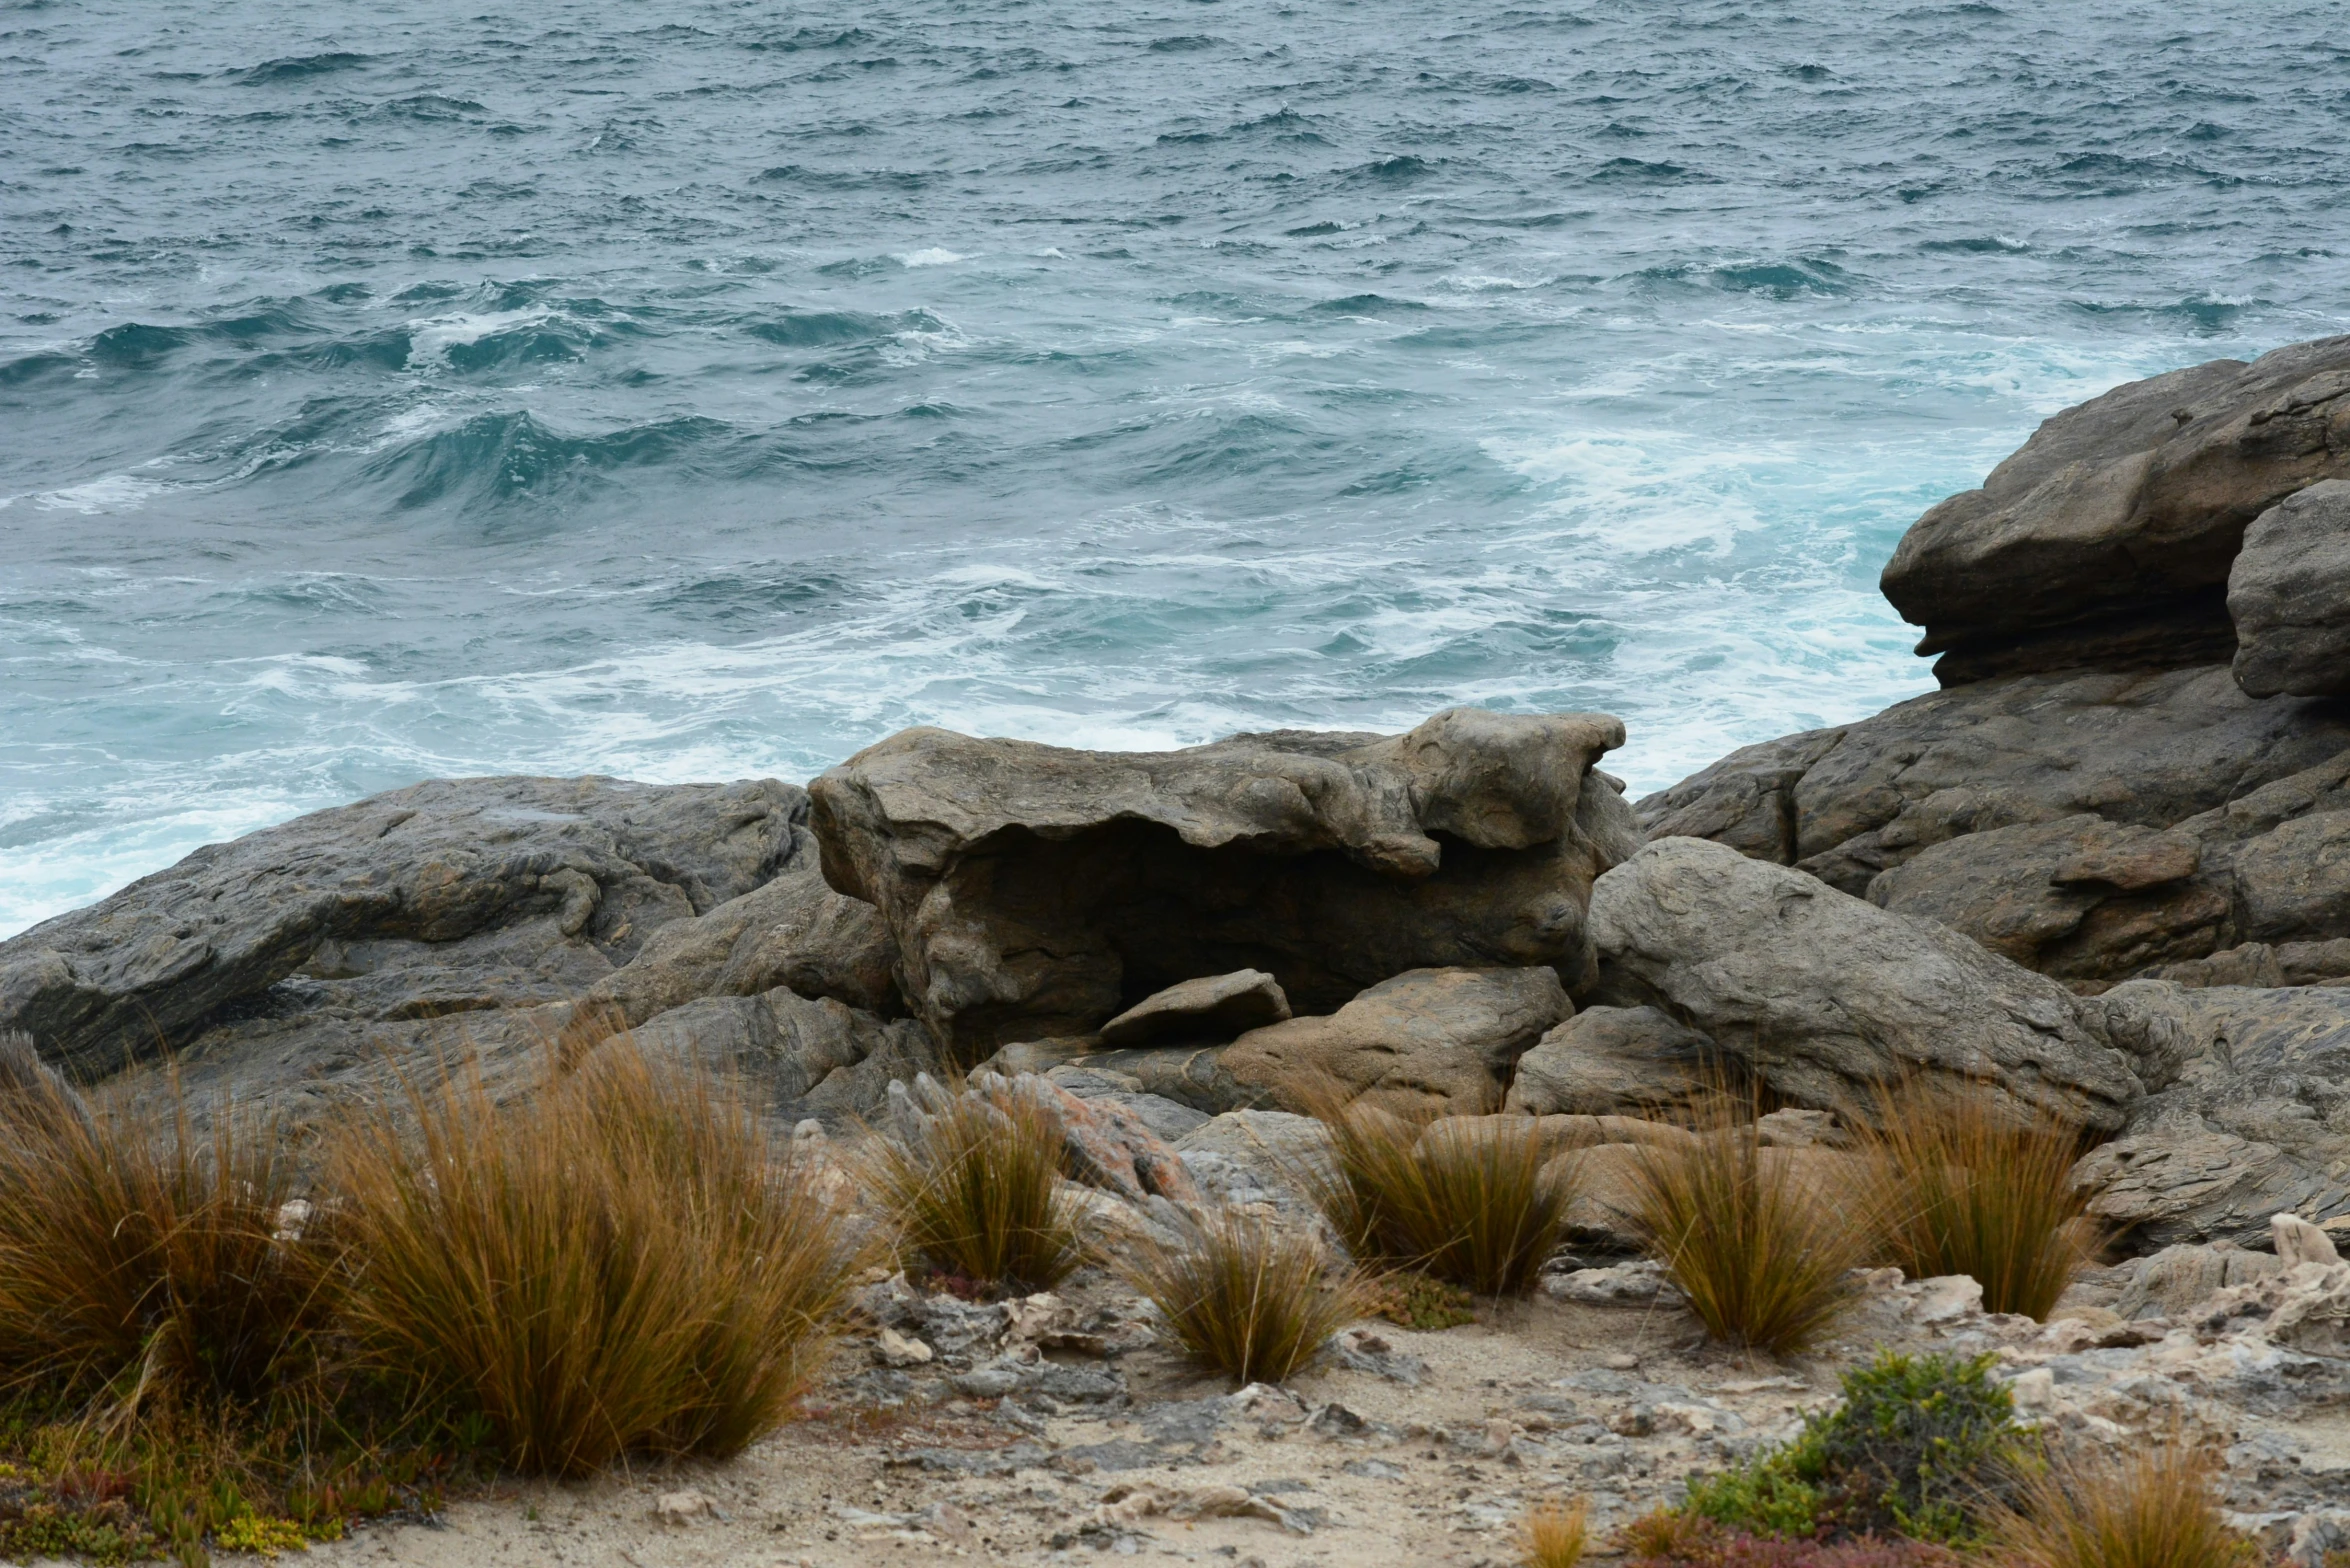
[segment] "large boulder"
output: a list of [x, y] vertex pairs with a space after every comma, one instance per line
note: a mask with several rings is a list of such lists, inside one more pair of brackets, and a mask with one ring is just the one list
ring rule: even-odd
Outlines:
[[1704, 836], [1762, 859], [1800, 866], [1845, 891], [1949, 924], [2024, 964], [2078, 983], [2101, 984], [2252, 941], [2312, 941], [2350, 935], [2350, 913], [2326, 889], [2350, 762], [2350, 709], [2335, 699], [2248, 698], [2222, 665], [2158, 672], [2010, 676], [1927, 695], [1857, 723], [1750, 746], [1638, 805], [1652, 836]]
[[2319, 482], [2284, 499], [2252, 522], [2228, 576], [2227, 607], [2239, 640], [2232, 670], [2240, 685], [2251, 695], [2350, 695], [2350, 479]]
[[631, 958], [659, 927], [706, 912], [769, 882], [805, 845], [794, 829], [806, 811], [801, 791], [773, 781], [658, 787], [606, 779], [492, 778], [423, 783], [203, 849], [91, 907], [54, 918], [0, 945], [0, 1027], [29, 1031], [50, 1057], [86, 1078], [195, 1041], [222, 1013], [269, 999], [269, 1011], [312, 1010], [385, 1022], [576, 998]]
[[2284, 1211], [2350, 1236], [2350, 988], [2257, 989], [2227, 986], [2190, 990], [2162, 981], [2137, 981], [2117, 988], [2099, 1001], [2128, 1002], [2170, 1013], [2191, 1033], [2174, 1080], [2132, 1107], [2119, 1137], [2091, 1152], [2076, 1169], [2076, 1179], [2095, 1194], [2090, 1208], [2139, 1250], [2222, 1240], [2253, 1248], [2266, 1244], [2273, 1215]]
[[965, 1063], [1009, 1043], [1088, 1033], [1143, 998], [1180, 982], [1250, 967], [1274, 975], [1294, 1009], [1328, 1013], [1365, 988], [1407, 969], [1438, 966], [1548, 966], [1577, 983], [1589, 962], [1583, 915], [1591, 879], [1637, 847], [1638, 833], [1616, 788], [1593, 765], [1624, 738], [1620, 721], [1598, 715], [1505, 715], [1465, 709], [1443, 712], [1404, 736], [1276, 732], [1167, 753], [1094, 753], [917, 728], [864, 750], [810, 785], [826, 878], [839, 891], [877, 906], [898, 948], [898, 980], [907, 1003]]
[[1295, 1018], [1244, 1034], [1221, 1054], [1221, 1067], [1242, 1087], [1261, 1091], [1272, 1103], [1292, 1111], [1311, 1110], [1327, 1099], [1362, 1100], [1405, 1114], [1479, 1115], [1497, 1109], [1512, 1066], [1533, 1043], [1572, 1012], [1572, 1005], [1552, 968], [1528, 967], [1512, 969], [1419, 969], [1371, 986], [1332, 1015]]
[[2047, 978], [2034, 974], [1935, 922], [1885, 911], [1797, 871], [1756, 861], [1707, 840], [1670, 838], [1654, 841], [1595, 885], [1590, 924], [1603, 961], [1597, 1001], [1618, 1006], [1653, 1006], [1703, 1034], [1793, 1104], [1827, 1109], [1864, 1104], [1869, 1091], [1912, 1074], [1937, 1075], [1996, 1094], [2022, 1114], [2045, 1115], [2106, 1132], [2118, 1129], [2142, 1090], [2132, 1051], [2145, 1043]]
[[1689, 1102], [1721, 1081], [1717, 1051], [1710, 1038], [1653, 1007], [1600, 1007], [1588, 1008], [1550, 1030], [1518, 1060], [1504, 1109], [1539, 1116], [1638, 1116]]
[[1926, 628], [1918, 652], [1941, 655], [1935, 671], [1946, 686], [2022, 671], [2155, 668], [2224, 661], [2236, 651], [2228, 610], [2229, 572], [2248, 523], [2286, 497], [2319, 481], [2350, 474], [2350, 336], [2283, 347], [2251, 363], [2219, 360], [2122, 386], [2049, 419], [1977, 489], [1954, 495], [1929, 510], [1905, 536], [1883, 573], [1883, 592], [1905, 618]]

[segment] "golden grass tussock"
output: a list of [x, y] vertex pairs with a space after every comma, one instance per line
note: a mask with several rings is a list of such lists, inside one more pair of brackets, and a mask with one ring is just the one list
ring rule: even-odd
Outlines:
[[211, 1404], [257, 1400], [294, 1375], [335, 1313], [333, 1272], [322, 1245], [294, 1248], [275, 1240], [281, 1209], [302, 1190], [272, 1126], [224, 1107], [209, 1134], [196, 1131], [175, 1091], [167, 1110], [148, 1110], [115, 1095], [90, 1104], [42, 1066], [22, 1040], [0, 1042], [11, 1061], [0, 1075], [0, 1389], [15, 1396], [66, 1400], [111, 1392], [127, 1414], [142, 1399], [166, 1395]]
[[1087, 1256], [1080, 1205], [1061, 1187], [1063, 1139], [1048, 1109], [1027, 1096], [958, 1093], [915, 1142], [874, 1138], [867, 1166], [870, 1183], [896, 1226], [906, 1259], [954, 1282], [1000, 1294], [1048, 1289], [1072, 1272]]
[[1355, 1257], [1373, 1268], [1414, 1270], [1490, 1297], [1523, 1294], [1564, 1239], [1568, 1209], [1575, 1194], [1576, 1161], [1556, 1159], [1532, 1117], [1408, 1118], [1377, 1106], [1326, 1099], [1313, 1108], [1330, 1132], [1329, 1159], [1301, 1167], [1295, 1175]]
[[603, 1045], [575, 1074], [516, 1104], [497, 1104], [477, 1075], [461, 1071], [435, 1089], [410, 1088], [404, 1105], [353, 1114], [334, 1136], [330, 1169], [355, 1267], [347, 1306], [349, 1329], [379, 1367], [414, 1386], [419, 1399], [479, 1412], [508, 1465], [526, 1473], [581, 1475], [630, 1450], [726, 1457], [779, 1424], [814, 1370], [855, 1264], [842, 1222], [800, 1167], [772, 1156], [756, 1112], [735, 1088], [694, 1070], [650, 1061], [625, 1037]]
[[1851, 1303], [1850, 1271], [1867, 1261], [1876, 1226], [1863, 1197], [1815, 1178], [1795, 1156], [1808, 1152], [1767, 1148], [1760, 1143], [1754, 1099], [1720, 1087], [1695, 1110], [1696, 1139], [1636, 1146], [1628, 1174], [1632, 1223], [1714, 1338], [1781, 1355], [1814, 1344]]
[[1120, 1268], [1129, 1283], [1163, 1312], [1181, 1346], [1195, 1360], [1241, 1382], [1280, 1382], [1311, 1362], [1333, 1334], [1365, 1313], [1367, 1297], [1358, 1275], [1333, 1271], [1326, 1248], [1310, 1234], [1285, 1228], [1269, 1218], [1226, 1210], [1208, 1214], [1181, 1243], [1142, 1243]]
[[2076, 1189], [2070, 1173], [2082, 1150], [2079, 1130], [2061, 1123], [2024, 1121], [1986, 1090], [1966, 1092], [1922, 1081], [1880, 1087], [1857, 1122], [1863, 1182], [1881, 1203], [1884, 1221], [1879, 1257], [1917, 1279], [1963, 1273], [1982, 1283], [1985, 1310], [2045, 1319], [2100, 1241], [2099, 1229], [2085, 1212], [2087, 1195]]
[[2117, 1456], [2057, 1453], [2046, 1468], [2023, 1478], [2016, 1505], [1993, 1515], [1995, 1559], [2011, 1568], [2250, 1568], [2262, 1559], [2255, 1543], [2228, 1528], [2210, 1487], [2215, 1465], [2210, 1456], [2171, 1433], [2169, 1440], [2141, 1443]]
[[1535, 1504], [1521, 1517], [1519, 1528], [1521, 1562], [1525, 1568], [1577, 1568], [1589, 1545], [1589, 1500], [1578, 1496], [1571, 1500], [1547, 1499]]

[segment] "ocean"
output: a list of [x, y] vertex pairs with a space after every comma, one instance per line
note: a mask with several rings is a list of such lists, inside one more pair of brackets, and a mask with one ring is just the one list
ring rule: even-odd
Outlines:
[[1403, 5], [1381, 0], [881, 0], [868, 4], [391, 0], [367, 8], [248, 0], [15, 0], [0, 4], [0, 936], [92, 899], [205, 843], [427, 776], [518, 771], [677, 780], [812, 773], [890, 731], [919, 722], [1097, 748], [1167, 747], [1272, 725], [1399, 729], [1450, 703], [1619, 713], [1631, 740], [1607, 765], [1645, 791], [1744, 743], [1861, 716], [1932, 685], [1874, 582], [1900, 531], [2060, 409], [2122, 380], [2350, 327], [2350, 6], [2090, 0], [1869, 6], [1825, 0]]

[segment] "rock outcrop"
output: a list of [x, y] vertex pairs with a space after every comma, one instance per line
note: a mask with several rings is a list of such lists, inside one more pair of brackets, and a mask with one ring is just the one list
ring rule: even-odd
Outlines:
[[1546, 965], [1576, 983], [1589, 963], [1583, 916], [1591, 879], [1630, 852], [1639, 837], [1619, 793], [1593, 765], [1624, 738], [1620, 722], [1596, 715], [1506, 715], [1463, 709], [1439, 714], [1403, 736], [1277, 732], [1168, 753], [1101, 754], [917, 728], [868, 748], [810, 785], [825, 874], [834, 889], [877, 906], [898, 949], [898, 980], [907, 1003], [962, 1062], [977, 1062], [1008, 1043], [1088, 1033], [1150, 994], [1180, 982], [1250, 967], [1275, 976], [1292, 1008], [1327, 1014], [1361, 991], [1409, 968]]
[[1245, 1031], [1283, 1021], [1293, 1016], [1286, 995], [1272, 975], [1254, 969], [1187, 980], [1153, 995], [1105, 1022], [1098, 1033], [1107, 1050], [1197, 1042], [1226, 1043]]
[[1797, 871], [1758, 862], [1707, 840], [1658, 839], [1598, 880], [1590, 920], [1602, 962], [1597, 1001], [1626, 1006], [1652, 1006], [1708, 1037], [1791, 1103], [1828, 1110], [1863, 1100], [1871, 1089], [1913, 1073], [1940, 1075], [2007, 1099], [2022, 1113], [2053, 1116], [2087, 1128], [2115, 1131], [2143, 1090], [2128, 1050], [2116, 1046], [2105, 1014], [2087, 1016], [2068, 990], [1933, 922], [1885, 911]]
[[2139, 669], [2225, 662], [2236, 650], [2227, 607], [2230, 568], [2248, 523], [2298, 490], [2350, 472], [2350, 336], [2291, 345], [2250, 363], [2223, 359], [2119, 387], [2050, 419], [1982, 485], [1935, 505], [1905, 536], [1883, 574], [1884, 593], [1905, 618], [1926, 628], [1918, 652], [1941, 655], [1935, 671], [1946, 686], [2012, 673], [2072, 668]]
[[705, 912], [769, 882], [804, 844], [793, 832], [806, 807], [800, 791], [776, 782], [655, 787], [602, 779], [498, 778], [427, 782], [207, 848], [89, 908], [55, 918], [0, 945], [0, 1025], [32, 1032], [52, 1059], [87, 1077], [193, 1042], [218, 1014], [284, 987], [272, 1003], [386, 1022], [575, 997], [628, 961], [660, 926]]
[[2175, 1079], [2133, 1106], [2119, 1137], [2091, 1152], [2076, 1169], [2076, 1180], [2095, 1193], [2091, 1212], [2120, 1229], [2134, 1251], [2221, 1240], [2252, 1248], [2269, 1244], [2272, 1216], [2282, 1211], [2350, 1233], [2350, 988], [2322, 987], [2282, 990], [2223, 987], [2189, 990], [2165, 982], [2142, 981], [2116, 988], [2100, 1001], [2128, 1000], [2176, 1016], [2193, 1034]]
[[1536, 1115], [1640, 1116], [1677, 1106], [1704, 1092], [1722, 1077], [1718, 1052], [1710, 1038], [1653, 1007], [1599, 1007], [1587, 1008], [1551, 1030], [1519, 1060], [1504, 1104], [1507, 1111]]
[[811, 998], [779, 987], [755, 996], [704, 996], [665, 1011], [634, 1031], [635, 1041], [647, 1051], [688, 1060], [736, 1077], [771, 1097], [771, 1113], [785, 1121], [811, 1116], [838, 1126], [873, 1114], [883, 1105], [889, 1083], [939, 1071], [942, 1065], [926, 1030], [912, 1019], [887, 1020], [829, 998]]
[[1241, 1086], [1256, 1090], [1282, 1109], [1303, 1112], [1332, 1097], [1364, 1101], [1407, 1115], [1477, 1115], [1498, 1108], [1512, 1066], [1529, 1047], [1573, 1010], [1552, 968], [1528, 967], [1511, 969], [1413, 969], [1369, 988], [1330, 1015], [1301, 1017], [1248, 1032], [1223, 1052], [1220, 1066]]
[[2350, 695], [2350, 479], [2320, 482], [2283, 499], [2252, 522], [2228, 576], [2227, 608], [2238, 638], [2232, 673], [2250, 695]]

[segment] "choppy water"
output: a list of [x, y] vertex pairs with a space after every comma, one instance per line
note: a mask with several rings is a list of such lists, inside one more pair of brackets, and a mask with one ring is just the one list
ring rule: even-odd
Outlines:
[[1873, 580], [1900, 529], [2062, 406], [2130, 376], [2336, 330], [2350, 322], [2350, 6], [2217, 4], [1492, 3], [912, 0], [836, 6], [396, 0], [372, 6], [92, 0], [0, 5], [0, 934], [95, 896], [208, 840], [431, 774], [598, 770], [657, 779], [807, 773], [908, 722], [1106, 746], [1172, 745], [1266, 724], [1402, 726], [1447, 703], [1613, 709], [1632, 725], [1620, 770], [1654, 787], [1749, 739], [1863, 714], [1929, 684]]

